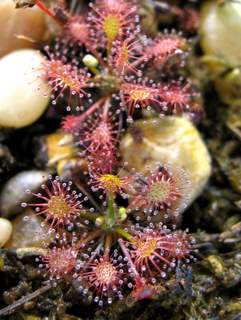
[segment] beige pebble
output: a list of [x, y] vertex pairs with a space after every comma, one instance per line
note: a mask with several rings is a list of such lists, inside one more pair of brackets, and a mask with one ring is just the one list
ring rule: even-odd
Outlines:
[[0, 218], [0, 248], [4, 246], [7, 242], [11, 236], [13, 228], [12, 229], [12, 225], [10, 221], [4, 218]]
[[30, 209], [28, 209], [16, 217], [12, 222], [13, 226], [13, 230], [12, 235], [10, 239], [5, 246], [8, 248], [18, 248], [33, 247], [42, 248], [46, 246], [50, 242], [53, 237], [53, 235], [49, 233], [49, 227], [46, 225], [42, 227], [43, 220], [38, 216]]
[[225, 1], [222, 5], [217, 1], [206, 1], [202, 7], [201, 13], [200, 34], [201, 42], [201, 46], [205, 54], [212, 55], [218, 58], [224, 59], [228, 64], [235, 65], [240, 65], [241, 57], [241, 43], [240, 39], [241, 35], [241, 6], [239, 2], [231, 1]]
[[16, 9], [15, 5], [13, 0], [0, 0], [0, 31], [1, 29], [0, 38], [0, 57], [14, 50], [18, 49], [29, 48], [33, 48], [37, 46], [44, 38], [47, 29], [46, 25], [46, 21], [44, 13], [37, 7], [21, 9]]
[[44, 112], [48, 104], [50, 97], [50, 89], [47, 84], [42, 78], [42, 62], [44, 58], [38, 51], [31, 49], [24, 49], [15, 51], [7, 55], [0, 60], [0, 127], [5, 127], [20, 128], [31, 124], [37, 120]]
[[198, 131], [192, 123], [185, 118], [177, 117], [167, 117], [159, 119], [137, 120], [134, 125], [131, 131], [122, 138], [120, 147], [123, 160], [128, 163], [129, 169], [135, 168], [136, 171], [146, 174], [149, 172], [149, 168], [154, 168], [157, 163], [169, 164], [172, 168], [181, 168], [189, 175], [190, 185], [189, 205], [201, 193], [208, 180], [211, 173], [211, 161], [209, 153]]

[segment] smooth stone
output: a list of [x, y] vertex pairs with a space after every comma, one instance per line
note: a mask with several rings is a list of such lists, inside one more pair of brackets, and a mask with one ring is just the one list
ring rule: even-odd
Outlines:
[[[58, 162], [64, 159], [67, 159], [73, 156], [78, 154], [79, 149], [73, 146], [73, 140], [71, 135], [67, 135], [59, 131], [47, 135], [41, 136], [38, 142], [37, 153], [35, 159], [36, 163], [40, 166], [45, 166], [55, 168]], [[61, 143], [67, 136], [67, 142], [71, 136], [70, 143]]]
[[11, 222], [9, 220], [2, 218], [0, 218], [0, 248], [2, 248], [7, 242], [11, 236], [13, 228]]
[[199, 196], [207, 182], [211, 173], [211, 159], [208, 151], [198, 131], [195, 127], [188, 119], [179, 117], [168, 117], [136, 121], [130, 131], [122, 139], [120, 145], [121, 155], [124, 162], [127, 162], [127, 166], [130, 171], [133, 167], [137, 172], [147, 174], [151, 168], [155, 168], [157, 163], [169, 164], [172, 168], [181, 168], [186, 171], [190, 181], [190, 193], [187, 205], [191, 203], [195, 198]]
[[34, 211], [30, 209], [28, 209], [19, 215], [12, 221], [13, 229], [12, 235], [10, 239], [5, 246], [8, 248], [19, 248], [32, 247], [43, 248], [50, 242], [53, 237], [48, 231], [49, 231], [48, 225], [42, 226], [41, 224], [43, 221], [43, 219], [36, 215]]
[[51, 166], [55, 165], [60, 161], [64, 159], [68, 159], [78, 154], [79, 150], [71, 145], [72, 144], [62, 144], [61, 141], [69, 136], [61, 132], [54, 132], [56, 133], [49, 134], [46, 138], [47, 151], [48, 165]]
[[13, 0], [0, 0], [0, 31], [1, 29], [0, 38], [0, 57], [13, 51], [18, 49], [29, 48], [35, 48], [38, 44], [44, 40], [47, 29], [46, 19], [44, 13], [37, 7], [21, 9], [16, 9], [15, 5]]
[[206, 1], [202, 7], [201, 13], [200, 28], [199, 32], [201, 40], [201, 46], [205, 54], [212, 55], [219, 58], [223, 59], [232, 65], [240, 65], [241, 57], [241, 7], [240, 3], [233, 1], [226, 1], [222, 4], [215, 0], [210, 1]]
[[47, 181], [48, 177], [48, 173], [44, 171], [31, 170], [29, 171], [24, 171], [14, 176], [4, 185], [2, 190], [0, 194], [0, 212], [2, 212], [2, 217], [9, 218], [16, 214], [22, 212], [21, 203], [24, 202], [29, 202], [33, 196], [31, 194], [27, 194], [25, 190], [29, 189], [33, 192], [38, 191], [41, 185]]
[[7, 55], [0, 60], [0, 127], [20, 128], [34, 123], [44, 112], [48, 105], [51, 93], [51, 91], [46, 81], [42, 80], [42, 65], [44, 57], [37, 50], [27, 49], [15, 51]]
[[220, 100], [229, 105], [234, 106], [241, 108], [241, 68], [234, 68], [233, 70], [224, 75], [223, 74], [216, 78], [214, 82], [215, 86], [216, 89], [219, 95]]

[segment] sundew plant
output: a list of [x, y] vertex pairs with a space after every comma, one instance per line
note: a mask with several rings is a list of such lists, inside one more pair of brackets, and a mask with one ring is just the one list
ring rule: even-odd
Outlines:
[[172, 30], [165, 30], [153, 39], [142, 31], [139, 15], [139, 2], [124, 0], [98, 0], [89, 3], [88, 9], [78, 10], [69, 10], [59, 5], [48, 7], [43, 1], [35, 0], [30, 5], [37, 5], [58, 25], [59, 33], [52, 43], [43, 48], [45, 58], [41, 67], [41, 77], [48, 82], [52, 93], [51, 98], [53, 106], [66, 103], [66, 116], [62, 119], [61, 130], [72, 137], [72, 143], [79, 147], [80, 157], [84, 158], [87, 164], [83, 180], [84, 187], [81, 191], [70, 181], [65, 181], [59, 176], [49, 176], [48, 182], [42, 186], [41, 192], [33, 193], [32, 203], [22, 203], [22, 207], [32, 207], [43, 219], [52, 237], [52, 243], [46, 242], [44, 250], [36, 260], [39, 266], [40, 274], [54, 285], [63, 280], [70, 285], [74, 282], [80, 295], [101, 307], [128, 296], [136, 301], [156, 296], [167, 279], [175, 276], [176, 271], [184, 268], [193, 259], [194, 240], [188, 231], [179, 230], [180, 216], [188, 203], [190, 188], [188, 173], [181, 168], [171, 166], [169, 163], [158, 163], [145, 174], [128, 169], [118, 151], [120, 135], [140, 117], [163, 117], [167, 115], [180, 115], [193, 119], [201, 115], [202, 109], [197, 89], [182, 71], [190, 49], [189, 40], [179, 33]]

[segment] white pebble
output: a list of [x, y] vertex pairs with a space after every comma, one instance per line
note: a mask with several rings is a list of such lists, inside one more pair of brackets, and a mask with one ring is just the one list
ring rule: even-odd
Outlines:
[[7, 241], [9, 240], [12, 233], [12, 225], [10, 221], [4, 218], [0, 218], [0, 248], [4, 246]]
[[45, 81], [41, 77], [42, 69], [41, 71], [43, 56], [38, 51], [31, 49], [24, 49], [15, 51], [7, 55], [0, 60], [0, 126], [5, 127], [20, 128], [31, 124], [37, 120], [44, 112], [48, 104], [50, 97], [50, 89]]

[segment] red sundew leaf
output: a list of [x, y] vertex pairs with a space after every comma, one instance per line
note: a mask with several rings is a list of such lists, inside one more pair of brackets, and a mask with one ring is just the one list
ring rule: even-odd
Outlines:
[[[42, 185], [43, 193], [32, 193], [38, 200], [38, 202], [32, 203], [22, 203], [22, 207], [34, 207], [37, 215], [41, 215], [45, 217], [45, 221], [50, 221], [50, 232], [52, 228], [57, 229], [60, 227], [67, 225], [74, 221], [79, 215], [79, 214], [82, 209], [82, 194], [79, 194], [75, 191], [71, 191], [72, 182], [65, 183], [60, 181], [59, 176], [54, 179], [50, 176], [50, 188], [46, 185]], [[28, 194], [32, 191], [27, 190]]]

